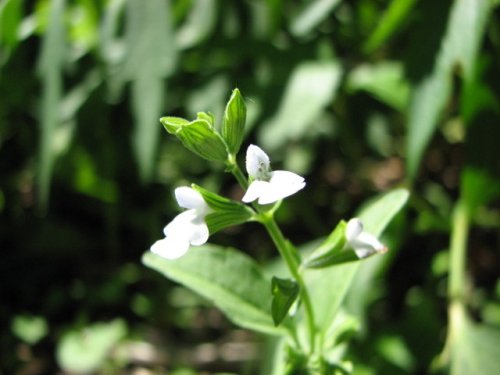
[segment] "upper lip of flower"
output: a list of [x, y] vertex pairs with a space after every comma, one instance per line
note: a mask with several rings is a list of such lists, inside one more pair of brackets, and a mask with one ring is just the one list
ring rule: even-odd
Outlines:
[[246, 159], [246, 169], [252, 181], [241, 201], [248, 203], [258, 199], [258, 204], [270, 204], [289, 196], [304, 188], [305, 184], [304, 178], [292, 172], [279, 170], [275, 171], [271, 171], [269, 157], [262, 149], [254, 145], [250, 145], [247, 150]]
[[356, 218], [352, 218], [347, 224], [345, 234], [347, 242], [353, 249], [358, 257], [359, 258], [365, 258], [373, 254], [378, 253], [383, 253], [387, 251], [387, 247], [383, 244], [373, 235], [369, 233], [363, 231], [363, 224], [360, 219]]

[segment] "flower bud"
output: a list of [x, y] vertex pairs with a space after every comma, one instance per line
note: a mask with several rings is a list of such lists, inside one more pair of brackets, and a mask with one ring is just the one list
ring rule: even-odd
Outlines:
[[228, 149], [231, 154], [235, 154], [239, 151], [243, 138], [246, 119], [246, 106], [242, 97], [238, 89], [234, 89], [225, 109], [224, 118], [222, 129], [222, 135], [228, 146]]
[[184, 146], [193, 152], [206, 159], [225, 162], [228, 157], [228, 153], [227, 148], [223, 139], [208, 122], [203, 119], [198, 119], [191, 122], [181, 118], [173, 117], [164, 117], [159, 120], [168, 132], [177, 136]]

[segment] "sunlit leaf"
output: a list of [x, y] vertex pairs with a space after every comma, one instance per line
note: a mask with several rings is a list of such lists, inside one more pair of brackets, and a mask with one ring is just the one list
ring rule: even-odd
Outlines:
[[[412, 93], [410, 101], [407, 146], [407, 165], [409, 176], [414, 179], [422, 156], [427, 145], [431, 138], [438, 123], [439, 116], [451, 92], [452, 71], [457, 63], [462, 68], [465, 81], [473, 74], [478, 49], [482, 39], [491, 4], [490, 0], [456, 0], [451, 8], [446, 29], [440, 42], [437, 54], [433, 57], [431, 70], [419, 78]], [[429, 11], [434, 12], [433, 6], [428, 6]], [[419, 64], [416, 60], [413, 64]]]
[[185, 256], [175, 260], [167, 260], [147, 251], [143, 256], [143, 263], [147, 266], [180, 283], [213, 302], [220, 309], [235, 323], [243, 327], [261, 332], [272, 334], [277, 334], [281, 331], [275, 327], [271, 315], [271, 305], [270, 280], [266, 279], [260, 267], [250, 258], [237, 250], [211, 245], [206, 245], [191, 248]]
[[410, 85], [405, 79], [403, 65], [397, 62], [385, 61], [374, 65], [362, 65], [353, 70], [349, 75], [347, 84], [349, 89], [354, 90], [364, 90], [388, 105], [393, 107], [398, 110], [403, 111], [406, 109], [408, 103], [410, 91]]
[[7, 47], [11, 49], [15, 48], [19, 41], [19, 29], [22, 18], [22, 14], [23, 0], [7, 0], [0, 2], [0, 46], [1, 50], [0, 55], [0, 65], [7, 56], [3, 56]]
[[290, 28], [293, 34], [297, 36], [302, 36], [307, 34], [322, 21], [328, 17], [330, 12], [340, 3], [340, 0], [317, 0], [309, 2], [306, 6], [293, 21]]
[[214, 0], [198, 0], [192, 2], [192, 6], [186, 21], [178, 31], [176, 35], [176, 43], [180, 49], [184, 49], [192, 47], [209, 37], [215, 24], [216, 18], [216, 12], [217, 6]]
[[376, 28], [363, 45], [363, 49], [368, 53], [369, 53], [377, 49], [395, 33], [407, 19], [417, 0], [394, 0], [390, 2], [388, 7], [377, 24]]
[[291, 140], [297, 140], [305, 136], [319, 118], [324, 109], [333, 99], [340, 81], [341, 73], [341, 67], [335, 62], [321, 62], [315, 63], [310, 62], [300, 64], [294, 71], [288, 83], [278, 110], [274, 117], [262, 126], [259, 136], [260, 142], [267, 150], [274, 150]]
[[91, 373], [98, 370], [103, 364], [109, 354], [110, 350], [126, 335], [127, 328], [123, 320], [117, 319], [107, 323], [96, 323], [84, 328], [80, 330], [73, 330], [64, 335], [57, 345], [56, 354], [56, 358], [58, 363], [64, 370], [80, 374], [85, 373]]
[[43, 317], [39, 316], [25, 315], [17, 315], [13, 320], [11, 325], [11, 329], [15, 335], [25, 342], [33, 345], [40, 341], [44, 337], [48, 334], [48, 325], [46, 321]]
[[176, 48], [173, 36], [169, 1], [157, 0], [150, 0], [146, 2], [139, 0], [128, 0], [126, 16], [125, 47], [126, 52], [120, 76], [124, 82], [131, 81], [132, 105], [135, 123], [132, 141], [142, 179], [146, 181], [152, 176], [155, 157], [161, 127], [157, 124], [164, 105], [166, 87], [165, 80], [173, 71], [176, 61]]

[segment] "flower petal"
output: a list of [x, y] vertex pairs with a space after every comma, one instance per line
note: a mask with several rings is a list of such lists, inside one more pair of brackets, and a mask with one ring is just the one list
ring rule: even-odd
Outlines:
[[208, 227], [203, 220], [199, 220], [199, 222], [195, 222], [191, 223], [191, 228], [189, 240], [190, 244], [194, 246], [198, 246], [202, 245], [206, 243], [209, 237], [209, 231]]
[[251, 183], [242, 199], [243, 202], [247, 203], [252, 202], [259, 198], [263, 194], [270, 188], [270, 183], [265, 181], [260, 181], [256, 180]]
[[252, 144], [248, 147], [246, 155], [246, 169], [248, 174], [251, 178], [258, 179], [267, 179], [269, 173], [270, 167], [270, 161], [268, 155], [260, 148]]
[[181, 207], [189, 209], [195, 209], [203, 211], [208, 208], [208, 207], [201, 194], [195, 190], [189, 187], [183, 186], [185, 187], [180, 187], [175, 189], [175, 195], [178, 205]]
[[271, 173], [270, 188], [262, 195], [259, 201], [260, 204], [267, 204], [272, 203], [289, 196], [294, 194], [305, 187], [305, 183], [304, 178], [294, 173], [287, 171], [275, 171]]
[[363, 225], [360, 219], [356, 218], [351, 218], [348, 222], [346, 226], [345, 235], [348, 242], [352, 241], [362, 233], [363, 229]]
[[157, 241], [151, 246], [150, 250], [154, 253], [164, 258], [169, 259], [176, 259], [181, 257], [188, 251], [189, 247], [189, 242], [182, 238], [178, 238], [174, 236], [168, 237]]
[[179, 214], [169, 223], [165, 226], [164, 231], [166, 237], [173, 236], [185, 238], [189, 242], [191, 228], [192, 222], [196, 220], [198, 217], [196, 210], [192, 209], [183, 212]]

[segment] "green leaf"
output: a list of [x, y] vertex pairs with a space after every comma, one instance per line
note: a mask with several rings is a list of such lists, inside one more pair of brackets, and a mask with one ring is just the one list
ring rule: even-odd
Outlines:
[[416, 3], [416, 0], [392, 0], [388, 8], [384, 13], [379, 21], [375, 30], [369, 37], [363, 45], [363, 49], [367, 54], [372, 52], [384, 44], [400, 27], [408, 17], [413, 8]]
[[288, 279], [281, 279], [273, 276], [272, 281], [271, 289], [273, 297], [272, 302], [272, 315], [275, 326], [278, 326], [283, 320], [286, 316], [289, 310], [292, 305], [296, 300], [298, 296], [299, 291], [299, 287], [297, 283], [292, 280]]
[[175, 260], [167, 260], [149, 252], [145, 253], [142, 259], [144, 264], [171, 279], [182, 284], [202, 296], [210, 300], [236, 324], [245, 328], [269, 334], [280, 334], [281, 330], [274, 326], [270, 312], [271, 306], [270, 282], [264, 275], [258, 264], [250, 258], [237, 250], [210, 245], [191, 248], [185, 256]]
[[42, 82], [42, 91], [40, 120], [41, 132], [39, 149], [38, 172], [39, 197], [41, 209], [45, 209], [48, 203], [50, 191], [50, 185], [56, 154], [53, 141], [60, 122], [59, 115], [59, 108], [61, 100], [63, 88], [62, 75], [62, 67], [65, 57], [64, 16], [65, 0], [55, 0], [50, 3], [48, 27], [44, 36], [38, 62], [38, 73]]
[[500, 346], [500, 330], [496, 327], [473, 323], [464, 311], [460, 314], [454, 314], [452, 327], [452, 348], [451, 375], [458, 375], [481, 374], [496, 374], [500, 368], [500, 357], [497, 350]]
[[[333, 267], [314, 270], [306, 270], [305, 275], [306, 283], [311, 294], [311, 299], [314, 304], [314, 309], [317, 316], [317, 324], [324, 333], [332, 323], [339, 308], [343, 301], [361, 262], [355, 262]], [[408, 191], [404, 189], [398, 189], [383, 195], [363, 209], [358, 216], [363, 222], [365, 231], [378, 237], [396, 214], [397, 214], [406, 203], [409, 195]]]
[[[7, 47], [14, 49], [17, 45], [19, 41], [19, 27], [22, 20], [23, 0], [6, 0], [0, 3], [0, 44], [2, 48]], [[4, 62], [0, 59], [0, 64]]]
[[[429, 72], [424, 73], [417, 81], [411, 97], [408, 117], [407, 158], [407, 167], [410, 178], [415, 178], [421, 158], [437, 126], [439, 117], [451, 92], [452, 71], [458, 63], [461, 67], [466, 81], [474, 75], [474, 66], [492, 3], [488, 0], [456, 0], [453, 4], [449, 15], [447, 27], [444, 36], [440, 42], [439, 49], [436, 56], [432, 56], [432, 66]], [[434, 5], [429, 4], [427, 11], [435, 13]], [[413, 64], [418, 65], [420, 56], [416, 55]], [[424, 25], [428, 28], [435, 27], [432, 25]], [[425, 46], [428, 50], [430, 46]]]
[[193, 47], [209, 37], [211, 35], [217, 19], [217, 5], [215, 4], [215, 0], [198, 0], [191, 2], [191, 9], [187, 18], [187, 19], [177, 32], [175, 44], [181, 49], [187, 49]]
[[245, 103], [238, 89], [234, 89], [230, 99], [225, 110], [222, 131], [222, 135], [228, 147], [229, 152], [234, 155], [236, 155], [240, 149], [244, 134], [246, 119], [246, 108]]
[[34, 345], [47, 335], [48, 331], [48, 325], [46, 321], [43, 317], [39, 316], [25, 315], [17, 315], [13, 320], [11, 325], [11, 329], [14, 334], [22, 340], [27, 343]]
[[100, 369], [107, 357], [111, 349], [126, 335], [127, 328], [123, 320], [117, 319], [107, 323], [97, 323], [80, 330], [71, 331], [64, 335], [58, 343], [56, 351], [56, 358], [60, 367], [66, 371], [79, 374], [86, 373], [92, 373]]
[[309, 34], [312, 30], [315, 27], [328, 17], [330, 12], [340, 3], [340, 0], [316, 0], [318, 1], [309, 2], [306, 6], [293, 21], [290, 27], [292, 34], [296, 36], [303, 36]]
[[390, 61], [386, 61], [371, 65], [362, 65], [353, 70], [349, 75], [347, 83], [350, 90], [364, 90], [388, 105], [400, 111], [405, 111], [409, 100], [410, 89], [410, 85], [405, 79], [403, 66], [401, 63]]
[[296, 141], [301, 139], [313, 129], [326, 106], [332, 101], [340, 82], [341, 68], [337, 62], [324, 62], [314, 63], [310, 62], [299, 65], [294, 71], [288, 83], [282, 100], [276, 115], [268, 122], [262, 126], [259, 135], [259, 142], [266, 150], [273, 151], [289, 141]]
[[225, 162], [228, 157], [227, 147], [222, 138], [210, 124], [209, 122], [199, 119], [189, 122], [183, 119], [174, 117], [164, 117], [159, 120], [168, 132], [175, 135], [183, 144], [186, 148], [203, 158], [208, 160], [221, 161]]
[[118, 78], [121, 82], [131, 81], [131, 89], [132, 105], [135, 124], [132, 142], [139, 167], [141, 178], [147, 182], [152, 176], [159, 137], [159, 130], [157, 124], [157, 120], [164, 107], [165, 80], [174, 70], [176, 63], [177, 57], [170, 15], [170, 1], [158, 0], [149, 0], [145, 2], [141, 0], [127, 0], [127, 6], [125, 31], [126, 53], [119, 69]]

